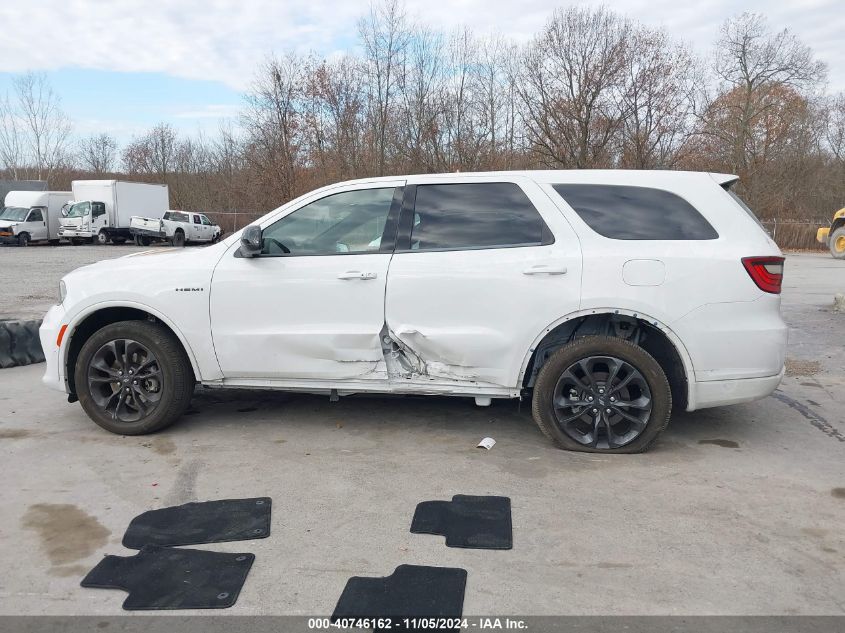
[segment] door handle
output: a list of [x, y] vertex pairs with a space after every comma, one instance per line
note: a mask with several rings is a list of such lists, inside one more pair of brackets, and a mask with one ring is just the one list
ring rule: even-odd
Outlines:
[[564, 266], [556, 266], [544, 265], [535, 265], [523, 270], [523, 274], [528, 275], [536, 275], [540, 274], [551, 275], [562, 275], [567, 273], [567, 268]]
[[346, 271], [346, 272], [338, 274], [337, 278], [343, 280], [371, 280], [377, 278], [377, 273], [373, 272], [350, 271]]

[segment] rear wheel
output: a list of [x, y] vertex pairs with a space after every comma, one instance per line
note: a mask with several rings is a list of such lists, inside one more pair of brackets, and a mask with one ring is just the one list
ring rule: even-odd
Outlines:
[[81, 405], [90, 418], [101, 427], [113, 433], [124, 435], [140, 435], [155, 432], [175, 422], [189, 406], [195, 383], [193, 372], [187, 357], [178, 340], [160, 324], [141, 321], [125, 321], [106, 326], [90, 337], [83, 346], [77, 359], [74, 376], [77, 394]]
[[829, 248], [833, 257], [839, 259], [845, 259], [845, 225], [832, 232], [829, 238]]
[[644, 451], [667, 426], [671, 411], [671, 391], [665, 374], [655, 359], [643, 349], [623, 339], [606, 336], [590, 336], [575, 340], [556, 351], [542, 367], [534, 387], [532, 406], [533, 417], [543, 433], [561, 448], [574, 451], [612, 453], [636, 453]]
[[24, 232], [18, 235], [18, 246], [24, 247], [28, 246], [30, 241], [30, 237], [28, 233]]
[[172, 241], [172, 245], [178, 247], [184, 247], [186, 241], [184, 232], [181, 230], [177, 230], [174, 234]]

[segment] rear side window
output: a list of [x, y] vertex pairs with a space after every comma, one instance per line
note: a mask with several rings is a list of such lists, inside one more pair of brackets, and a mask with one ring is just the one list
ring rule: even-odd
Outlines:
[[519, 186], [514, 183], [475, 183], [467, 184], [421, 185], [416, 187], [415, 214], [410, 236], [410, 246], [412, 250], [447, 250], [493, 248], [540, 245], [553, 242], [550, 231], [546, 227], [539, 213]]
[[706, 240], [718, 238], [718, 233], [698, 211], [680, 196], [664, 190], [634, 186], [575, 184], [558, 184], [552, 186], [575, 211], [588, 226], [601, 235], [612, 239], [627, 240]]

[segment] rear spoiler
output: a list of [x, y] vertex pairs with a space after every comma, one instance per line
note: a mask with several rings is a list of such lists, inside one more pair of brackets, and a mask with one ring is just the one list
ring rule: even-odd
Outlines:
[[708, 174], [724, 189], [727, 191], [737, 182], [739, 181], [739, 177], [735, 175], [729, 174], [713, 173]]

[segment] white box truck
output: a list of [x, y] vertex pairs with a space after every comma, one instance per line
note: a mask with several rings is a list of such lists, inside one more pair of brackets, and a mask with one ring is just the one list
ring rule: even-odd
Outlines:
[[5, 196], [4, 207], [0, 215], [0, 243], [27, 246], [30, 242], [49, 241], [56, 244], [60, 241], [58, 233], [63, 208], [72, 198], [72, 192], [28, 191], [11, 191]]
[[66, 217], [62, 218], [58, 237], [69, 239], [73, 245], [89, 241], [101, 244], [113, 243], [120, 244], [131, 238], [130, 227], [131, 216], [141, 215], [147, 217], [160, 218], [169, 207], [169, 191], [167, 185], [139, 183], [111, 180], [81, 180], [72, 182], [73, 203], [68, 209]]

